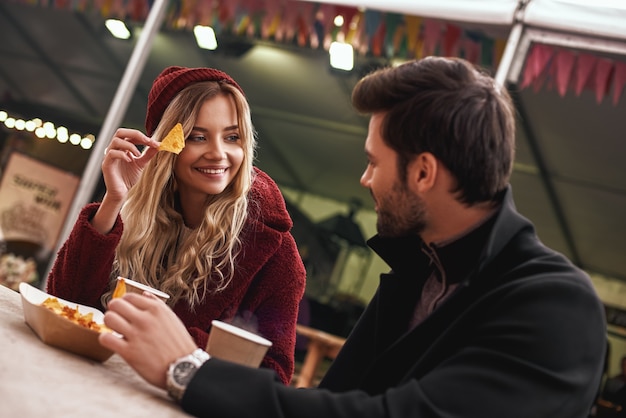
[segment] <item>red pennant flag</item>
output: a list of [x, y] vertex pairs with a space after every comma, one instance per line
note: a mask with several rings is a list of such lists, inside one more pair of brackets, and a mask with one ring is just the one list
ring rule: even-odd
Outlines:
[[598, 103], [601, 103], [605, 96], [608, 92], [610, 85], [610, 81], [613, 71], [613, 62], [608, 59], [599, 59], [596, 65], [595, 74], [595, 85], [596, 99]]
[[615, 62], [614, 66], [613, 89], [614, 87], [613, 98], [613, 105], [617, 105], [623, 89], [626, 82], [626, 63], [622, 62]]
[[147, 16], [148, 11], [146, 6], [146, 2], [142, 0], [132, 0], [131, 11], [131, 18], [136, 21], [145, 20]]
[[371, 46], [372, 52], [374, 56], [379, 57], [382, 55], [385, 36], [386, 36], [386, 24], [383, 20], [380, 25], [378, 30], [375, 35], [372, 39]]
[[481, 49], [482, 49], [480, 43], [468, 38], [464, 40], [464, 55], [467, 60], [475, 64], [480, 63]]
[[293, 39], [296, 33], [296, 28], [297, 20], [299, 15], [299, 11], [293, 7], [287, 7], [285, 12], [284, 19], [284, 26], [285, 40], [290, 41]]
[[67, 8], [70, 4], [69, 0], [56, 0], [55, 3], [55, 7], [59, 9], [63, 9]]
[[229, 20], [233, 17], [234, 13], [229, 6], [229, 2], [220, 2], [219, 5], [218, 18], [219, 22], [223, 25], [227, 24]]
[[427, 56], [434, 55], [435, 51], [440, 40], [441, 34], [441, 23], [438, 21], [429, 19], [425, 21], [424, 26], [424, 35], [423, 52], [423, 56]]
[[125, 18], [125, 5], [123, 0], [114, 0], [111, 11], [114, 16], [119, 18], [121, 19]]
[[532, 84], [533, 92], [537, 93], [543, 88], [548, 91], [552, 91], [555, 86], [556, 73], [557, 69], [556, 65], [548, 65], [545, 71], [541, 73], [534, 79]]
[[358, 9], [354, 7], [342, 6], [336, 6], [336, 15], [340, 15], [343, 17], [344, 21], [342, 28], [343, 33], [347, 33], [354, 16], [358, 13]]
[[458, 56], [459, 40], [461, 36], [462, 31], [460, 27], [454, 25], [448, 24], [446, 27], [446, 31], [443, 42], [443, 51], [445, 56]]
[[555, 73], [557, 90], [562, 97], [565, 96], [570, 80], [573, 69], [575, 65], [576, 58], [575, 54], [568, 50], [561, 50], [556, 53], [555, 62], [556, 69]]
[[296, 34], [297, 43], [299, 47], [305, 47], [308, 40], [307, 33], [308, 35], [307, 25], [305, 21], [302, 17], [303, 16], [299, 16], [296, 20], [296, 25], [297, 29]]
[[309, 42], [310, 42], [313, 37], [314, 31], [315, 33], [314, 27], [315, 9], [314, 11], [315, 4], [307, 2], [301, 2], [300, 5], [300, 16], [298, 20], [299, 24], [298, 41], [299, 45], [304, 46]]
[[196, 21], [200, 24], [206, 26], [212, 26], [214, 23], [214, 10], [212, 5], [210, 2], [202, 1], [198, 1], [196, 9]]
[[264, 2], [257, 0], [240, 0], [240, 9], [242, 9], [250, 15], [255, 14], [261, 12], [265, 10], [265, 6]]
[[521, 88], [525, 88], [532, 84], [534, 80], [538, 78], [546, 68], [554, 52], [553, 48], [547, 45], [541, 44], [535, 44], [531, 49], [526, 60]]
[[576, 75], [575, 92], [578, 97], [581, 94], [583, 89], [588, 82], [591, 74], [593, 71], [597, 61], [597, 57], [589, 54], [581, 53], [578, 58], [577, 62], [576, 71]]
[[[283, 9], [283, 14], [279, 24], [276, 29], [275, 34], [275, 39], [280, 42], [285, 41], [290, 41], [295, 33], [294, 27], [298, 14], [297, 8], [292, 5], [286, 5]], [[326, 19], [326, 16], [323, 17]]]

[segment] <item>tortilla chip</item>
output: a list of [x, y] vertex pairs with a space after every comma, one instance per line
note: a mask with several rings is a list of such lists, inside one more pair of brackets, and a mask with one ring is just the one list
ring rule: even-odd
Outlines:
[[106, 325], [97, 323], [93, 319], [93, 313], [91, 312], [84, 314], [78, 311], [78, 306], [73, 308], [62, 303], [55, 297], [49, 297], [42, 302], [42, 306], [46, 307], [55, 313], [75, 323], [84, 327], [98, 332], [109, 331], [111, 330]]
[[122, 278], [118, 278], [118, 280], [112, 296], [112, 298], [118, 298], [123, 296], [126, 292], [126, 284], [124, 279]]
[[185, 145], [185, 140], [183, 131], [181, 123], [177, 123], [170, 131], [166, 136], [161, 142], [159, 147], [159, 151], [166, 151], [178, 154], [181, 152]]

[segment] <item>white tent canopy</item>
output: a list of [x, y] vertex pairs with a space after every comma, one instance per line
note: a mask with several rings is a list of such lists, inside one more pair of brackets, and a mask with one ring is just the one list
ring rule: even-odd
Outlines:
[[584, 35], [622, 39], [626, 39], [626, 2], [620, 0], [531, 0], [527, 6], [524, 15], [524, 23], [533, 26]]

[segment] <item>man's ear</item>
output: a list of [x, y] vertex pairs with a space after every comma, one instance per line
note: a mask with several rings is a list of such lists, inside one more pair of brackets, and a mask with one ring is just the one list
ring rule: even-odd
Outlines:
[[407, 168], [407, 182], [412, 189], [417, 192], [423, 193], [431, 189], [435, 185], [438, 169], [438, 160], [430, 152], [423, 152], [414, 158], [413, 162], [410, 162]]

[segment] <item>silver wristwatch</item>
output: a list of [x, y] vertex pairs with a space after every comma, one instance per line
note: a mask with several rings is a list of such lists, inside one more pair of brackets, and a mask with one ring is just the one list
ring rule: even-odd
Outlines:
[[167, 391], [170, 397], [171, 397], [179, 403], [183, 396], [188, 384], [200, 366], [210, 358], [210, 355], [198, 347], [192, 354], [181, 357], [170, 364], [166, 378]]

